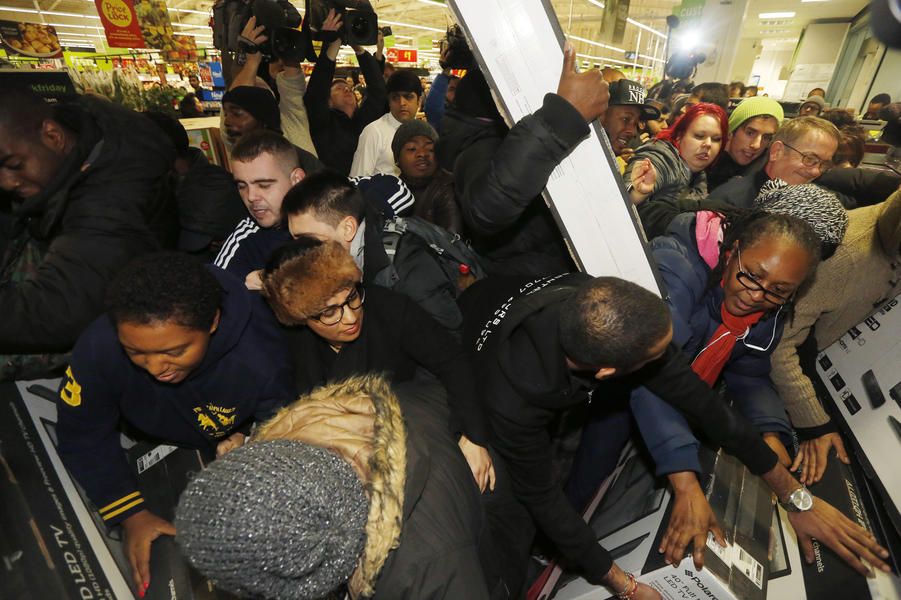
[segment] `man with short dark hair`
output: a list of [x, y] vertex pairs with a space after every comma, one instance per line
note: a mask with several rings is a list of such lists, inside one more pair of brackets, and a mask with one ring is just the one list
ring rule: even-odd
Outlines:
[[[254, 270], [262, 268], [270, 251], [291, 238], [282, 226], [282, 202], [289, 189], [306, 177], [306, 171], [301, 167], [296, 148], [282, 136], [274, 132], [265, 130], [248, 133], [233, 149], [231, 160], [232, 173], [239, 193], [249, 215], [238, 223], [233, 233], [225, 240], [214, 262], [216, 266], [227, 270], [243, 280]], [[256, 238], [256, 244], [247, 244], [250, 238]]]
[[[369, 124], [384, 114], [386, 99], [385, 83], [375, 58], [358, 45], [353, 47], [367, 85], [365, 98], [358, 108], [352, 88], [344, 79], [334, 79], [337, 55], [342, 43], [340, 39], [336, 37], [320, 54], [309, 80], [304, 98], [310, 123], [311, 134], [319, 157], [325, 165], [345, 175], [350, 172], [351, 165], [361, 132]], [[341, 17], [331, 9], [321, 29], [327, 34], [336, 36], [342, 24]]]
[[875, 120], [880, 118], [879, 116], [880, 110], [892, 102], [889, 94], [885, 93], [881, 93], [876, 95], [872, 98], [862, 119], [869, 120]]
[[[695, 422], [712, 441], [739, 457], [753, 474], [761, 475], [782, 501], [801, 486], [778, 461], [758, 433], [692, 371], [687, 357], [672, 343], [673, 329], [668, 309], [660, 298], [635, 284], [616, 278], [571, 274], [531, 280], [491, 277], [470, 287], [459, 301], [464, 314], [464, 346], [470, 351], [478, 385], [494, 434], [492, 445], [504, 464], [494, 461], [497, 474], [495, 493], [486, 499], [490, 531], [497, 545], [506, 550], [502, 558], [504, 575], [513, 596], [520, 592], [535, 526], [549, 538], [568, 565], [577, 568], [588, 581], [621, 592], [626, 576], [599, 544], [592, 528], [581, 518], [555, 482], [550, 425], [565, 411], [613, 402], [639, 385], [651, 389]], [[875, 554], [888, 556], [866, 533], [822, 500], [816, 499], [809, 511], [789, 514], [809, 561], [812, 556], [811, 536], [845, 554], [850, 546], [860, 550], [859, 555], [883, 568]], [[678, 523], [675, 538], [665, 541], [668, 561], [681, 561], [688, 543], [694, 539], [694, 563], [699, 569], [703, 565], [704, 540], [717, 521], [708, 507], [693, 506], [691, 523]], [[858, 570], [865, 569], [858, 561], [848, 559]], [[846, 548], [845, 533], [855, 539]]]
[[[405, 294], [415, 301], [445, 327], [456, 331], [462, 325], [462, 316], [456, 304], [456, 290], [450, 294], [447, 276], [425, 239], [403, 228], [394, 248], [387, 247], [384, 240], [386, 216], [393, 216], [392, 198], [384, 199], [365, 197], [353, 183], [337, 173], [324, 172], [309, 177], [289, 192], [284, 201], [284, 211], [291, 236], [295, 238], [304, 235], [324, 241], [337, 241], [350, 253], [363, 274], [363, 283], [383, 286]], [[407, 218], [408, 223], [416, 217]]]
[[393, 175], [398, 173], [391, 148], [391, 142], [395, 133], [402, 123], [415, 119], [422, 93], [422, 85], [420, 79], [410, 70], [398, 70], [386, 81], [389, 111], [380, 118], [366, 126], [361, 133], [350, 170], [350, 177], [366, 176], [380, 173]]
[[727, 84], [712, 82], [706, 82], [695, 86], [692, 91], [691, 96], [697, 101], [693, 103], [713, 103], [728, 111], [729, 99], [729, 92]]
[[0, 188], [12, 196], [12, 233], [0, 243], [7, 250], [0, 266], [0, 308], [4, 315], [0, 327], [0, 379], [17, 379], [49, 376], [63, 366], [80, 332], [103, 310], [103, 292], [109, 280], [133, 257], [159, 248], [163, 240], [174, 240], [177, 230], [171, 220], [176, 208], [166, 182], [175, 156], [170, 142], [147, 118], [104, 100], [84, 96], [52, 106], [30, 91], [9, 86], [0, 90]]

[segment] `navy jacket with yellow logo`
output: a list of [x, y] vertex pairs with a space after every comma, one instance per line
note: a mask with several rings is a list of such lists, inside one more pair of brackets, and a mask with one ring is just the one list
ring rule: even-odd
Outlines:
[[248, 292], [237, 278], [215, 267], [210, 266], [223, 288], [220, 323], [200, 364], [185, 380], [177, 384], [161, 383], [129, 360], [118, 340], [114, 324], [105, 314], [90, 325], [79, 338], [57, 402], [59, 451], [65, 465], [84, 488], [107, 523], [114, 524], [146, 508], [120, 444], [120, 419], [152, 439], [187, 448], [211, 448], [235, 431], [245, 429], [251, 422], [265, 419], [294, 398], [292, 369], [280, 330], [271, 313], [261, 298]]

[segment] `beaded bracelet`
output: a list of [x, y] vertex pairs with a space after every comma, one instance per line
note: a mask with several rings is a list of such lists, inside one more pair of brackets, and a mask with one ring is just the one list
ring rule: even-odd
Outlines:
[[625, 573], [628, 579], [628, 581], [622, 592], [616, 592], [616, 597], [622, 600], [633, 600], [638, 590], [638, 584], [635, 577], [632, 573]]

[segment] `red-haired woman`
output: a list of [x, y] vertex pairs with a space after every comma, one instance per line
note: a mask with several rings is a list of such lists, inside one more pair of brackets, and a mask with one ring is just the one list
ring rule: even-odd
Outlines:
[[701, 103], [691, 107], [673, 125], [659, 133], [655, 140], [639, 148], [626, 168], [624, 177], [632, 202], [637, 205], [642, 224], [649, 239], [664, 234], [671, 220], [681, 212], [699, 209], [701, 200], [708, 196], [705, 170], [715, 162], [727, 140], [728, 134], [728, 119], [724, 110], [715, 104]]

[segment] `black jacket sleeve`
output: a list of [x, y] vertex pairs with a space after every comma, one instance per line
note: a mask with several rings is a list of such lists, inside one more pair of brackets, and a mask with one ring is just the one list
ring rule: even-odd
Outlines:
[[328, 57], [324, 46], [321, 51], [308, 81], [304, 99], [311, 130], [318, 129], [319, 124], [327, 122], [330, 109], [328, 105], [331, 89], [331, 83], [334, 77], [336, 67], [336, 63]]
[[96, 370], [103, 362], [103, 353], [94, 351], [90, 340], [83, 336], [73, 352], [72, 362], [61, 383], [57, 405], [58, 418], [57, 431], [60, 458], [68, 470], [84, 489], [106, 524], [113, 525], [146, 508], [145, 504], [120, 443], [119, 420], [119, 390], [105, 377]]
[[737, 457], [755, 475], [766, 473], [776, 465], [777, 458], [750, 422], [727, 404], [691, 370], [688, 357], [671, 343], [662, 359], [632, 376], [641, 378], [639, 383], [684, 414], [689, 421], [697, 425], [709, 439]]
[[901, 175], [868, 169], [856, 168], [837, 168], [828, 170], [813, 182], [834, 191], [852, 197], [856, 202], [855, 206], [845, 208], [869, 206], [883, 201], [896, 191], [901, 183]]
[[526, 508], [542, 532], [548, 536], [561, 553], [568, 564], [577, 567], [590, 583], [599, 584], [612, 566], [613, 560], [607, 551], [598, 543], [593, 530], [574, 509], [553, 477], [552, 447], [548, 429], [557, 412], [526, 403], [514, 393], [508, 394], [501, 393], [504, 397], [499, 399], [503, 406], [492, 413], [493, 447], [503, 458], [509, 472], [515, 496]]
[[488, 445], [489, 439], [486, 415], [478, 394], [468, 358], [459, 342], [443, 327], [417, 304], [404, 296], [396, 295], [403, 316], [401, 338], [404, 352], [417, 363], [436, 376], [447, 390], [451, 429], [453, 433], [462, 433], [474, 443], [483, 447]]
[[588, 125], [577, 110], [567, 101], [555, 93], [545, 95], [542, 107], [519, 121], [508, 133], [499, 147], [482, 145], [482, 152], [476, 144], [461, 154], [455, 165], [454, 170], [464, 221], [476, 234], [489, 235], [502, 231], [515, 223], [542, 192], [553, 170], [589, 133]]
[[357, 56], [361, 71], [366, 81], [366, 96], [354, 117], [361, 129], [386, 113], [387, 107], [387, 94], [382, 69], [377, 60], [368, 52], [365, 51]]

